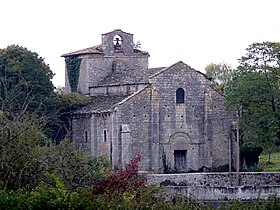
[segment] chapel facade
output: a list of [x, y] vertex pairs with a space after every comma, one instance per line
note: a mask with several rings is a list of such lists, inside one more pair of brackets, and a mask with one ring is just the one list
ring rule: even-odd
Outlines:
[[[66, 65], [66, 83], [65, 88], [67, 93], [76, 91], [91, 97], [91, 103], [74, 113], [72, 124], [72, 139], [76, 147], [96, 156], [103, 155], [109, 159], [114, 169], [120, 169], [133, 158], [137, 155], [141, 155], [140, 170], [160, 173], [167, 170], [184, 172], [201, 169], [203, 167], [211, 169], [226, 165], [235, 166], [236, 150], [235, 131], [232, 125], [235, 120], [235, 113], [225, 110], [225, 97], [210, 87], [210, 82], [203, 73], [193, 69], [188, 65], [180, 61], [168, 67], [148, 68], [149, 53], [138, 49], [134, 44], [133, 35], [118, 29], [102, 35], [102, 44], [62, 55], [65, 59]], [[75, 72], [69, 65], [69, 61], [75, 61], [79, 65]], [[76, 74], [76, 81], [72, 78]]]

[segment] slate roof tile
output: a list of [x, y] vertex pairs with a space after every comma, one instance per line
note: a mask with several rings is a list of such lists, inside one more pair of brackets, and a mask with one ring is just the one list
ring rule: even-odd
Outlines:
[[[75, 56], [89, 54], [103, 54], [103, 50], [101, 45], [96, 45], [98, 46], [95, 46], [72, 52], [61, 55], [61, 57], [64, 57]], [[134, 49], [134, 53], [137, 53], [145, 55], [149, 55], [149, 53], [148, 52], [137, 49]]]
[[84, 107], [83, 107], [74, 113], [84, 114], [82, 113], [98, 113], [111, 111], [112, 107], [116, 104], [120, 102], [130, 96], [93, 96], [92, 98], [91, 96], [92, 101], [90, 104]]
[[140, 69], [129, 69], [121, 71], [116, 71], [114, 72], [110, 75], [106, 77], [99, 81], [95, 87], [102, 86], [109, 86], [127, 84], [143, 84], [147, 83], [150, 76], [154, 74], [163, 69], [165, 68], [163, 67], [158, 67], [160, 68]]

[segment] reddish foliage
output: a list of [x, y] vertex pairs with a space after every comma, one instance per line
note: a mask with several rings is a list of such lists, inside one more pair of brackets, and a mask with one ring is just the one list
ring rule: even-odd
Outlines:
[[125, 164], [125, 169], [117, 171], [111, 175], [106, 177], [99, 177], [98, 179], [94, 180], [93, 189], [93, 193], [96, 194], [102, 194], [107, 192], [111, 194], [113, 193], [120, 192], [125, 192], [134, 191], [140, 189], [144, 187], [146, 182], [146, 178], [138, 173], [138, 164], [141, 160], [141, 156], [137, 154], [137, 156], [130, 161], [130, 162]]

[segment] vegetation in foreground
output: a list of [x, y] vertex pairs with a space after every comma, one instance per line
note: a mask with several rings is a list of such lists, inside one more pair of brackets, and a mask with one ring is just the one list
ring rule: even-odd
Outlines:
[[[0, 188], [0, 209], [89, 209], [164, 209], [168, 210], [179, 209], [194, 209], [198, 210], [207, 209], [228, 209], [232, 210], [239, 209], [259, 209], [280, 209], [280, 199], [272, 195], [266, 200], [258, 200], [247, 202], [237, 201], [239, 200], [215, 202], [206, 204], [183, 197], [179, 195], [167, 196], [162, 189], [154, 186], [147, 186], [145, 177], [137, 172], [140, 156], [133, 159], [129, 164], [127, 164], [124, 170], [116, 171], [111, 171], [108, 167], [101, 168], [93, 173], [98, 174], [91, 181], [91, 186], [85, 186], [77, 188], [67, 188], [55, 174], [45, 174], [45, 181], [32, 188], [10, 189], [6, 189], [2, 184]], [[98, 163], [95, 165], [103, 165]]]

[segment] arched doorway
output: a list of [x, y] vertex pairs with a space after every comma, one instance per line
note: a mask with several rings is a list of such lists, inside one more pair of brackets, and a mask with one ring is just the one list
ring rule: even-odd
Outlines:
[[177, 132], [170, 137], [170, 151], [169, 156], [171, 165], [171, 169], [172, 168], [177, 171], [186, 171], [191, 167], [190, 163], [191, 164], [189, 156], [191, 155], [191, 147], [190, 142], [191, 144], [190, 138], [187, 133], [181, 132]]

